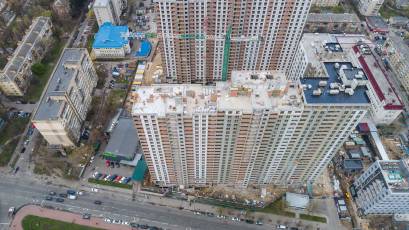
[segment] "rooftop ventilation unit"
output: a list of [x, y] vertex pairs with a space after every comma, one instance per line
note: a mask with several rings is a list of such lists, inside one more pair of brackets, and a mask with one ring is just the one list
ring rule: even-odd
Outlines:
[[345, 88], [345, 93], [349, 94], [351, 97], [354, 93], [354, 90], [351, 88], [347, 88], [346, 90]]
[[316, 96], [320, 96], [322, 93], [321, 89], [315, 89], [317, 90], [313, 90], [313, 95]]
[[339, 94], [339, 90], [333, 89], [328, 92], [332, 95], [336, 95]]
[[319, 81], [319, 85], [320, 87], [324, 87], [327, 86], [327, 81]]

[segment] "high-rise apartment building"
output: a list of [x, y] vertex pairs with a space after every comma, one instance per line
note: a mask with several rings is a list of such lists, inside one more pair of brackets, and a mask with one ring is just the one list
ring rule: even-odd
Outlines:
[[44, 42], [51, 37], [52, 33], [51, 27], [52, 27], [51, 21], [49, 17], [39, 17], [34, 19], [31, 25], [27, 30], [26, 34], [20, 42], [4, 68], [0, 72], [0, 89], [5, 95], [12, 96], [23, 96], [29, 85], [32, 76], [31, 65], [37, 61], [41, 60], [45, 53], [47, 46]]
[[163, 63], [167, 82], [174, 83], [203, 83], [229, 79], [232, 70], [274, 70], [287, 71], [291, 62], [303, 29], [312, 0], [297, 1], [289, 0], [259, 0], [251, 1], [237, 0], [227, 0], [191, 1], [185, 0], [156, 0], [156, 9], [159, 14], [158, 25], [158, 32]]
[[[313, 77], [321, 77], [325, 78], [328, 74], [326, 68], [326, 63], [336, 63], [339, 69], [345, 67], [352, 66], [356, 68], [356, 75], [348, 80], [357, 84], [366, 85], [368, 89], [367, 93], [371, 106], [368, 114], [376, 124], [390, 124], [398, 117], [403, 110], [403, 103], [390, 82], [387, 72], [383, 68], [374, 56], [372, 52], [375, 46], [365, 35], [345, 34], [309, 33], [305, 33], [300, 42], [289, 76], [290, 79], [294, 80]], [[335, 87], [333, 89], [341, 91], [346, 89]]]
[[380, 215], [384, 214], [388, 215], [393, 214], [409, 214], [409, 164], [408, 159], [403, 160], [379, 160], [372, 164], [353, 184], [353, 195], [356, 196], [356, 202], [359, 209], [363, 214], [367, 215], [371, 214]]
[[401, 85], [405, 88], [406, 92], [409, 92], [409, 45], [405, 42], [403, 38], [394, 33], [390, 33], [387, 40], [385, 48], [386, 48], [388, 60], [391, 67], [393, 71], [396, 75]]
[[86, 117], [92, 99], [91, 95], [97, 83], [97, 76], [90, 57], [86, 49], [70, 48], [66, 48], [63, 52], [52, 74], [51, 78], [35, 112], [32, 121], [35, 126], [44, 138], [50, 145], [67, 146], [72, 146], [76, 144], [80, 136], [82, 125]]
[[338, 0], [312, 0], [312, 4], [319, 7], [327, 7], [336, 6], [338, 5], [340, 1]]
[[100, 26], [106, 22], [109, 22], [115, 25], [119, 25], [120, 23], [120, 17], [127, 4], [127, 0], [96, 0], [93, 6], [93, 9], [99, 26]]
[[[134, 90], [135, 100], [132, 108], [132, 112], [142, 147], [153, 181], [166, 186], [174, 185], [199, 186], [222, 184], [244, 187], [252, 185], [278, 184], [283, 185], [313, 182], [326, 166], [368, 109], [369, 103], [366, 93], [366, 86], [357, 86], [349, 94], [344, 92], [329, 96], [330, 84], [344, 85], [333, 63], [325, 65], [330, 74], [327, 78], [303, 79], [299, 82], [286, 80], [284, 75], [278, 72], [232, 71], [232, 81], [218, 81], [215, 86], [206, 86], [198, 84], [185, 84], [142, 86]], [[340, 73], [349, 76], [355, 73], [353, 69], [346, 68]]]

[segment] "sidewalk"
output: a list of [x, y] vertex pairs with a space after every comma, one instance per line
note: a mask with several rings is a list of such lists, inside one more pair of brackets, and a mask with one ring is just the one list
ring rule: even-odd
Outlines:
[[111, 229], [115, 226], [115, 230], [129, 230], [133, 229], [129, 226], [121, 225], [113, 225], [106, 223], [103, 219], [99, 218], [92, 217], [88, 220], [82, 218], [82, 216], [72, 213], [55, 210], [48, 209], [33, 205], [25, 206], [18, 211], [12, 221], [10, 227], [11, 230], [24, 230], [21, 223], [24, 217], [28, 215], [33, 215], [62, 221], [70, 223], [73, 223], [86, 226], [99, 228], [104, 229]]

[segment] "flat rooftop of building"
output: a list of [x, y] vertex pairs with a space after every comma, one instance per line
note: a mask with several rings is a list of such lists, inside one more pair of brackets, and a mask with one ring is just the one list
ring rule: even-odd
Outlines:
[[361, 170], [363, 169], [363, 165], [362, 160], [358, 159], [345, 159], [343, 163], [343, 165], [344, 169], [349, 170]]
[[136, 129], [133, 123], [132, 118], [124, 117], [119, 117], [117, 124], [110, 136], [110, 138], [105, 150], [106, 152], [129, 159], [133, 159], [136, 153], [138, 145], [138, 137]]
[[359, 18], [356, 14], [350, 13], [309, 13], [307, 17], [307, 23], [310, 22], [330, 23], [360, 23], [360, 19]]
[[389, 188], [394, 192], [398, 192], [409, 193], [409, 169], [408, 167], [409, 159], [404, 159], [400, 160], [380, 160], [375, 163], [379, 164], [382, 171], [382, 175]]
[[353, 66], [357, 66], [358, 64], [355, 60], [351, 59], [349, 53], [353, 46], [359, 42], [363, 44], [372, 44], [372, 42], [363, 35], [347, 34], [348, 35], [340, 34], [318, 33], [304, 33], [300, 43], [305, 52], [306, 59], [311, 65], [311, 70], [310, 72], [312, 77], [326, 77], [325, 66], [323, 65], [323, 61], [330, 62], [352, 62]]
[[385, 32], [389, 30], [388, 24], [387, 23], [382, 17], [378, 16], [367, 16], [366, 19], [367, 24], [371, 30], [385, 31]]
[[99, 30], [95, 36], [95, 39], [92, 48], [96, 49], [103, 48], [121, 48], [125, 45], [129, 43], [129, 30], [128, 26], [117, 26], [113, 25], [109, 22], [105, 22], [104, 24], [100, 26]]
[[16, 75], [17, 72], [21, 69], [22, 65], [29, 55], [31, 55], [31, 50], [36, 46], [38, 41], [42, 39], [39, 35], [44, 26], [50, 19], [49, 17], [39, 17], [34, 20], [32, 24], [18, 46], [15, 50], [12, 56], [6, 65], [3, 70], [10, 79], [13, 79]]
[[403, 110], [403, 104], [388, 79], [387, 73], [381, 66], [374, 56], [370, 49], [367, 54], [363, 52], [359, 45], [353, 46], [353, 50], [358, 56], [358, 60], [363, 70], [368, 78], [370, 83], [374, 89], [377, 95], [379, 100], [385, 104], [384, 107], [385, 109], [394, 110]]
[[134, 91], [135, 98], [133, 106], [133, 114], [157, 114], [161, 117], [165, 117], [169, 113], [187, 114], [200, 113], [216, 113], [217, 111], [238, 110], [245, 112], [253, 112], [253, 110], [266, 108], [279, 110], [296, 110], [301, 108], [302, 104], [301, 95], [297, 85], [291, 81], [287, 81], [282, 73], [271, 71], [232, 71], [232, 80], [228, 82], [217, 82], [215, 86], [205, 86], [197, 84], [186, 84], [141, 86]]
[[[339, 74], [335, 66], [336, 63], [330, 62], [325, 62], [324, 64], [327, 78], [318, 77], [316, 78], [312, 77], [304, 78], [300, 80], [302, 85], [304, 85], [304, 99], [307, 104], [359, 104], [366, 105], [370, 103], [369, 99], [366, 94], [367, 86], [359, 86], [354, 90], [352, 95], [348, 94], [345, 90], [344, 92], [340, 91], [336, 93], [332, 93], [331, 84], [334, 83], [342, 85], [344, 83], [339, 79]], [[354, 68], [350, 62], [345, 62], [341, 63], [337, 62], [339, 65], [348, 67], [345, 72], [347, 76], [350, 74], [355, 75], [355, 72], [359, 69]], [[316, 94], [317, 90], [319, 90], [321, 94]], [[321, 82], [325, 82], [325, 85], [320, 85]]]
[[66, 103], [62, 100], [51, 99], [53, 98], [64, 97], [68, 88], [72, 81], [75, 81], [75, 77], [78, 71], [72, 68], [65, 68], [65, 65], [76, 64], [81, 62], [85, 52], [87, 52], [86, 49], [76, 48], [67, 48], [63, 50], [63, 51], [51, 77], [49, 81], [48, 86], [37, 108], [37, 110], [32, 120], [49, 120], [58, 119], [62, 111], [62, 106]]
[[104, 7], [108, 6], [109, 2], [109, 0], [96, 0], [93, 5], [93, 7]]
[[403, 39], [403, 38], [394, 32], [392, 32], [388, 35], [388, 39], [392, 42], [394, 47], [395, 47], [397, 53], [398, 51], [401, 56], [402, 56], [401, 60], [407, 62], [409, 62], [409, 46]]

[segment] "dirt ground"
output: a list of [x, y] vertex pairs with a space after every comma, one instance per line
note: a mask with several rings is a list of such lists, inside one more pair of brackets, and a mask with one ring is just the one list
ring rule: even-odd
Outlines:
[[41, 138], [37, 143], [32, 154], [31, 159], [34, 163], [34, 173], [44, 175], [61, 177], [67, 179], [77, 179], [81, 169], [80, 165], [85, 163], [86, 160], [91, 152], [92, 148], [86, 145], [81, 147], [74, 150], [67, 150], [67, 156], [63, 156], [60, 152], [49, 149], [45, 140]]

